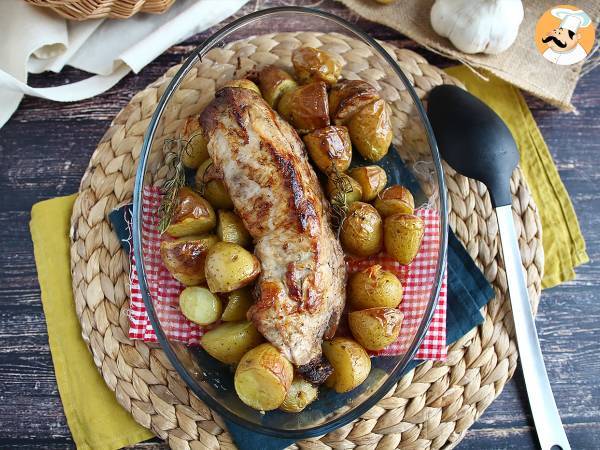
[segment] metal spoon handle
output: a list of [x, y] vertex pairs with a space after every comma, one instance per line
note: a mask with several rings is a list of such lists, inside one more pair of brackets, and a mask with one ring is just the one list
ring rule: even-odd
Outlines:
[[511, 205], [496, 208], [498, 222], [504, 260], [520, 359], [526, 387], [537, 433], [542, 450], [571, 450], [570, 446], [559, 415], [546, 371], [527, 291], [525, 275], [522, 264], [512, 214]]

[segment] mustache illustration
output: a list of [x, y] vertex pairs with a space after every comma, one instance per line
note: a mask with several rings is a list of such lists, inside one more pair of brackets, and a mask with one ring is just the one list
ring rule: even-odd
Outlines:
[[542, 42], [545, 43], [550, 42], [548, 41], [553, 41], [557, 46], [561, 48], [565, 48], [567, 45], [566, 43], [561, 41], [557, 38], [555, 36], [551, 36], [551, 35], [544, 38], [542, 38]]

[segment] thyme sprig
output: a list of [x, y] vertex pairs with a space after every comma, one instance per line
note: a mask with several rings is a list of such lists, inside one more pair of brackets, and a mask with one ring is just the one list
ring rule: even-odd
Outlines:
[[331, 200], [332, 212], [332, 220], [333, 224], [338, 231], [347, 215], [348, 205], [348, 196], [352, 191], [353, 189], [351, 184], [347, 177], [342, 173], [332, 164], [328, 172], [329, 179], [334, 186], [333, 193]]

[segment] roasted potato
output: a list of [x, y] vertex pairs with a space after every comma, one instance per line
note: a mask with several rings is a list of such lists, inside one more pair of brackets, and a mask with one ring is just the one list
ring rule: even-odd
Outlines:
[[221, 318], [224, 321], [236, 321], [245, 320], [249, 309], [254, 302], [250, 289], [246, 287], [230, 292], [227, 296], [227, 304]]
[[403, 288], [399, 279], [391, 272], [382, 269], [381, 265], [374, 265], [355, 273], [349, 278], [347, 293], [348, 303], [351, 309], [356, 310], [380, 307], [387, 307], [396, 308], [401, 301], [403, 293]]
[[285, 412], [294, 413], [300, 412], [316, 399], [318, 395], [318, 388], [303, 378], [296, 376], [293, 380], [291, 385], [283, 402], [279, 408]]
[[260, 274], [260, 264], [258, 259], [250, 252], [237, 244], [226, 242], [218, 242], [210, 248], [206, 257], [205, 268], [206, 281], [211, 292], [215, 293], [220, 292], [230, 292], [250, 284]]
[[328, 197], [332, 203], [335, 203], [346, 206], [356, 201], [360, 201], [362, 197], [362, 189], [359, 183], [353, 178], [345, 174], [337, 174], [333, 173], [328, 179], [326, 186], [326, 190]]
[[362, 108], [358, 113], [354, 114], [348, 123], [348, 129], [352, 143], [358, 152], [366, 159], [372, 161], [377, 161], [384, 157], [388, 151], [393, 137], [389, 107], [384, 99], [380, 99]]
[[264, 343], [246, 353], [242, 358], [236, 370], [234, 378], [235, 389], [242, 402], [255, 409], [263, 411], [268, 411], [278, 408], [284, 401], [293, 379], [293, 366], [271, 343]]
[[177, 197], [177, 204], [174, 211], [169, 225], [164, 232], [174, 237], [180, 237], [205, 233], [213, 229], [216, 224], [216, 215], [210, 203], [199, 194], [187, 187], [182, 187], [179, 191]]
[[198, 168], [202, 162], [209, 158], [207, 147], [207, 141], [200, 126], [199, 120], [199, 116], [189, 117], [184, 124], [183, 135], [183, 139], [187, 142], [181, 157], [184, 165], [189, 168]]
[[165, 240], [161, 242], [160, 250], [162, 259], [165, 266], [172, 276], [184, 285], [190, 286], [199, 285], [205, 281], [205, 262], [208, 251], [212, 246], [218, 242], [218, 238], [213, 235], [206, 235], [204, 236], [189, 236], [173, 240]]
[[228, 364], [237, 364], [247, 352], [261, 343], [264, 339], [251, 322], [245, 321], [240, 322], [226, 322], [207, 332], [201, 338], [200, 344], [207, 353], [219, 361]]
[[219, 210], [218, 213], [218, 220], [216, 233], [219, 238], [220, 239], [225, 242], [229, 242], [237, 244], [243, 247], [249, 247], [252, 243], [252, 239], [239, 216], [237, 216], [233, 211]]
[[341, 74], [341, 66], [330, 54], [325, 51], [310, 47], [300, 47], [292, 52], [291, 58], [298, 80], [302, 83], [308, 83], [314, 81], [322, 81], [330, 85], [336, 83]]
[[350, 165], [352, 157], [352, 146], [347, 128], [342, 126], [329, 126], [312, 131], [303, 137], [307, 150], [312, 160], [319, 169], [327, 175], [333, 171], [338, 172], [345, 172]]
[[355, 341], [351, 339], [342, 337], [336, 337], [329, 341], [324, 341], [322, 346], [324, 355], [332, 365], [334, 370], [332, 374], [328, 378], [325, 384], [339, 393], [348, 392], [360, 385], [368, 376], [371, 369], [371, 361], [366, 351]]
[[348, 174], [360, 184], [362, 189], [362, 202], [369, 202], [376, 198], [379, 193], [384, 189], [387, 182], [387, 176], [385, 171], [379, 166], [374, 165], [370, 166], [361, 166], [350, 170]]
[[259, 78], [259, 85], [262, 95], [269, 105], [275, 110], [281, 97], [286, 91], [297, 87], [297, 84], [290, 74], [284, 70], [274, 65], [268, 65], [261, 70], [258, 76]]
[[184, 288], [179, 297], [179, 304], [181, 311], [186, 318], [195, 323], [202, 325], [209, 325], [220, 319], [223, 309], [221, 299], [204, 287], [194, 286]]
[[367, 82], [360, 80], [343, 80], [332, 87], [329, 97], [329, 107], [332, 121], [337, 125], [342, 125], [349, 121], [352, 116], [371, 103], [372, 103], [380, 98], [375, 88]]
[[348, 316], [349, 324], [352, 334], [359, 344], [369, 351], [382, 350], [397, 340], [400, 331], [403, 315], [397, 308], [371, 308], [358, 311], [349, 312]]
[[237, 79], [233, 80], [229, 80], [221, 87], [223, 88], [230, 87], [247, 89], [251, 90], [255, 92], [259, 95], [261, 95], [261, 91], [255, 83], [250, 80], [246, 79]]
[[233, 203], [226, 187], [222, 179], [222, 175], [218, 173], [211, 159], [209, 158], [202, 163], [198, 169], [195, 176], [195, 183], [197, 188], [202, 192], [204, 197], [210, 202], [210, 204], [219, 209], [233, 209]]
[[375, 208], [371, 205], [363, 202], [354, 202], [349, 205], [347, 213], [341, 225], [340, 238], [343, 248], [350, 253], [359, 256], [370, 256], [379, 253], [382, 247], [382, 220]]
[[406, 187], [399, 185], [394, 185], [385, 189], [377, 195], [374, 205], [382, 217], [386, 217], [398, 213], [409, 214], [413, 214], [414, 210], [414, 199], [410, 191]]
[[301, 134], [305, 134], [317, 129], [327, 127], [330, 123], [326, 85], [322, 82], [314, 82], [309, 84], [300, 86], [286, 91], [282, 96], [279, 101], [277, 109], [281, 116], [285, 119]]
[[418, 252], [424, 232], [424, 223], [422, 219], [416, 215], [399, 213], [401, 214], [395, 214], [386, 218], [384, 224], [384, 244], [386, 252], [395, 259], [402, 264], [410, 264]]

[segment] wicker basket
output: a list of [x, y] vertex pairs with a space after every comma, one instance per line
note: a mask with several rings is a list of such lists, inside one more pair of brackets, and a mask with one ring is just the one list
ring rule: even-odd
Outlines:
[[50, 8], [65, 18], [75, 20], [83, 20], [105, 18], [111, 18], [126, 19], [139, 12], [156, 13], [156, 14], [164, 12], [173, 4], [175, 0], [25, 0], [29, 3], [36, 5]]

